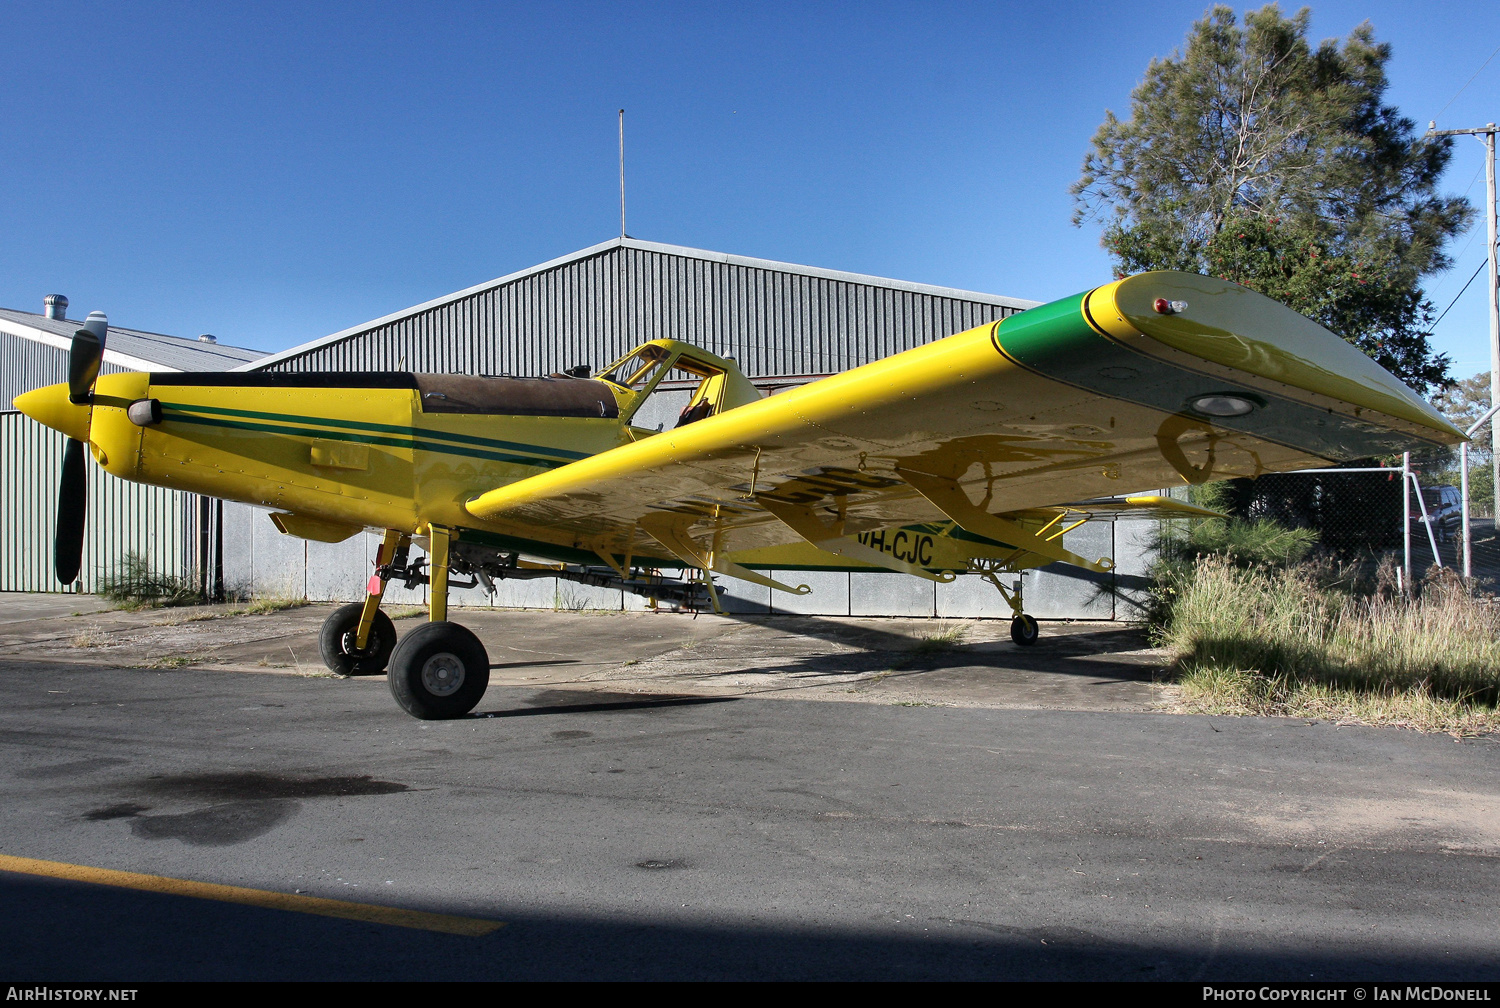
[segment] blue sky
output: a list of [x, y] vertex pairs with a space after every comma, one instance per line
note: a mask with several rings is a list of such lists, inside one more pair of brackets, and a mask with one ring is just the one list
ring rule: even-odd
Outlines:
[[[638, 238], [1042, 300], [1068, 295], [1110, 278], [1095, 227], [1073, 228], [1068, 190], [1106, 107], [1123, 113], [1151, 57], [1169, 55], [1208, 6], [1200, 0], [1147, 5], [968, 3], [694, 3], [90, 4], [9, 0], [0, 13], [6, 45], [5, 101], [0, 102], [0, 305], [38, 312], [44, 293], [68, 294], [73, 318], [101, 308], [119, 325], [277, 350], [605, 240], [617, 234], [616, 109], [627, 108], [629, 233]], [[1427, 5], [1339, 0], [1313, 6], [1313, 37], [1341, 36], [1366, 18], [1394, 48], [1389, 99], [1418, 123], [1462, 128], [1500, 119], [1500, 55], [1466, 84], [1500, 43], [1500, 5], [1484, 0]], [[1489, 367], [1482, 276], [1443, 320], [1435, 339], [1461, 377]], [[1482, 224], [1455, 243], [1456, 269], [1428, 282], [1433, 301], [1444, 308], [1485, 254]], [[1482, 144], [1462, 138], [1445, 186], [1483, 205]]]

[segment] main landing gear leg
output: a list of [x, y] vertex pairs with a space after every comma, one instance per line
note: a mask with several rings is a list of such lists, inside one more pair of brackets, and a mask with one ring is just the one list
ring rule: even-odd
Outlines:
[[1035, 644], [1039, 636], [1039, 625], [1034, 618], [1023, 611], [1022, 585], [1019, 581], [1014, 592], [1006, 588], [994, 572], [984, 572], [984, 576], [998, 590], [1013, 612], [1013, 618], [1010, 630], [1012, 639], [1017, 645], [1028, 646]]
[[410, 537], [395, 530], [387, 530], [377, 553], [376, 572], [368, 581], [366, 598], [362, 604], [355, 642], [357, 647], [365, 647], [372, 627], [379, 613], [387, 581], [381, 574], [399, 557], [402, 567], [410, 542]]
[[446, 527], [431, 525], [426, 529], [429, 537], [430, 576], [429, 622], [408, 633], [400, 642], [390, 660], [388, 683], [396, 702], [410, 715], [426, 720], [461, 718], [476, 706], [488, 686], [489, 664], [486, 650], [476, 636], [465, 627], [446, 621], [449, 574], [449, 547], [454, 533]]
[[365, 601], [341, 606], [326, 620], [320, 633], [320, 652], [328, 669], [343, 675], [377, 675], [384, 671], [396, 645], [397, 635], [391, 620], [379, 609], [386, 583], [380, 573], [399, 555], [404, 555], [409, 538], [394, 530], [387, 530], [376, 560], [376, 573], [369, 579]]

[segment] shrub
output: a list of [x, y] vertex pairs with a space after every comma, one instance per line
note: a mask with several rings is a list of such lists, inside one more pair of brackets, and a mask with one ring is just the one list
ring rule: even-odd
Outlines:
[[189, 580], [153, 570], [149, 560], [139, 553], [127, 552], [114, 572], [105, 573], [100, 580], [98, 594], [126, 608], [136, 608], [150, 606], [175, 606], [199, 604], [205, 601], [198, 587]]
[[[1179, 595], [1191, 585], [1202, 562], [1210, 558], [1240, 568], [1280, 569], [1306, 559], [1319, 542], [1315, 530], [1288, 528], [1268, 519], [1251, 520], [1229, 517], [1164, 520], [1155, 543], [1157, 558], [1152, 570], [1152, 588], [1145, 606], [1148, 623], [1159, 627], [1171, 624]], [[1193, 489], [1194, 504], [1212, 509], [1225, 507], [1224, 485], [1210, 484]]]

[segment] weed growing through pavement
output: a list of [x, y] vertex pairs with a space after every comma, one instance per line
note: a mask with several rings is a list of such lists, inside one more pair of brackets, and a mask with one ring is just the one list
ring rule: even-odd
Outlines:
[[107, 641], [109, 637], [96, 627], [89, 627], [77, 633], [70, 639], [70, 646], [77, 648], [89, 648], [103, 646]]
[[297, 597], [276, 595], [262, 597], [254, 599], [242, 609], [237, 610], [231, 614], [262, 615], [306, 606], [311, 603], [304, 597]]
[[971, 627], [964, 623], [945, 625], [940, 623], [935, 631], [922, 635], [917, 641], [913, 651], [920, 654], [943, 652], [953, 650], [963, 645]]
[[198, 661], [200, 656], [180, 655], [159, 656], [146, 665], [136, 667], [152, 669], [165, 669], [180, 668]]
[[162, 622], [157, 625], [173, 625], [178, 623], [210, 621], [230, 617], [245, 615], [263, 615], [307, 606], [311, 604], [307, 599], [287, 596], [267, 596], [253, 599], [242, 607], [227, 609], [217, 609], [191, 614], [181, 618]]

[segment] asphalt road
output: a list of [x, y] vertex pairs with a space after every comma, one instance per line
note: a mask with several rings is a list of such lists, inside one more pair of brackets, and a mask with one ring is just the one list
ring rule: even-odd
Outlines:
[[0, 663], [8, 704], [0, 716], [0, 854], [505, 922], [498, 931], [473, 937], [5, 872], [0, 964], [11, 980], [422, 979], [1491, 979], [1500, 975], [1495, 896], [1500, 878], [1500, 748], [1489, 742], [1300, 721], [717, 696], [592, 692], [519, 685], [493, 687], [475, 719], [423, 724], [395, 711], [383, 682], [197, 669], [126, 669], [28, 659]]

